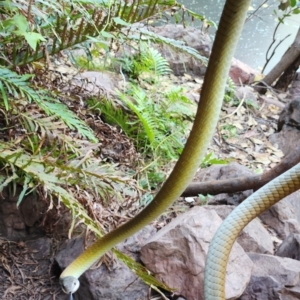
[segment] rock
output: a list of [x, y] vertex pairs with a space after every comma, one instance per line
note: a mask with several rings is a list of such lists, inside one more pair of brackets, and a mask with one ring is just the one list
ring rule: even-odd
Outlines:
[[[245, 252], [253, 252], [265, 254], [274, 254], [274, 248], [273, 243], [271, 237], [269, 233], [265, 228], [262, 223], [258, 218], [254, 218], [244, 229], [237, 239], [237, 241], [242, 248], [243, 248]], [[205, 207], [210, 210], [212, 209], [217, 212], [217, 213], [223, 220], [233, 211], [235, 207], [226, 205], [213, 206], [209, 205]]]
[[278, 248], [276, 252], [276, 255], [282, 257], [286, 257], [300, 261], [300, 234], [291, 234], [286, 238], [285, 238], [281, 245]]
[[[110, 299], [119, 300], [128, 299], [132, 300], [145, 299], [148, 293], [149, 287], [140, 280], [126, 265], [121, 262], [117, 261], [108, 269], [103, 263], [99, 268], [86, 271], [80, 278], [80, 288], [74, 295], [75, 300], [86, 299], [92, 300], [95, 299], [112, 300]], [[65, 242], [55, 257], [55, 259], [62, 270], [64, 268], [70, 263], [80, 254], [84, 251], [84, 238], [81, 237]], [[155, 231], [152, 226], [147, 226], [135, 235], [129, 238], [127, 243], [126, 241], [118, 245], [121, 250], [131, 254], [130, 256], [134, 256], [129, 252], [139, 250], [141, 246], [145, 243], [145, 239], [148, 239]]]
[[[199, 181], [203, 182], [233, 178], [252, 176], [255, 174], [246, 167], [239, 164], [235, 162], [229, 164], [224, 166], [220, 165], [214, 165], [204, 169], [198, 171], [193, 181]], [[253, 193], [251, 189], [246, 191], [239, 192], [233, 193], [223, 193], [212, 197], [208, 202], [209, 205], [223, 204], [236, 205], [240, 203]]]
[[278, 146], [282, 150], [284, 154], [288, 154], [292, 152], [300, 143], [300, 130], [299, 132], [300, 126], [300, 99], [299, 97], [286, 104], [280, 114], [278, 121], [278, 129], [279, 133], [276, 133], [270, 136], [270, 140], [273, 144]]
[[252, 88], [248, 86], [237, 86], [234, 93], [237, 98], [240, 99], [244, 99], [249, 101], [249, 100], [253, 103], [257, 105], [258, 105], [257, 97], [253, 91], [253, 88]]
[[[161, 36], [183, 42], [187, 46], [191, 47], [197, 50], [203, 57], [208, 58], [210, 54], [212, 46], [211, 40], [208, 34], [204, 33], [201, 30], [188, 26], [168, 24], [168, 25], [151, 28], [150, 29]], [[181, 76], [185, 73], [192, 74], [196, 76], [203, 76], [206, 71], [206, 67], [204, 63], [182, 52], [175, 50], [167, 45], [159, 45], [159, 50], [168, 61], [172, 70], [176, 76]], [[257, 72], [242, 62], [236, 59], [233, 59], [230, 71], [230, 76], [235, 83], [239, 85], [242, 83], [252, 83]]]
[[275, 230], [275, 231], [282, 240], [292, 233], [300, 233], [300, 225], [298, 221], [292, 206], [287, 202], [282, 200], [277, 203], [270, 208], [266, 211], [262, 213], [259, 217], [263, 222], [265, 224]]
[[244, 63], [234, 58], [233, 57], [230, 70], [229, 75], [234, 82], [234, 83], [238, 85], [243, 84], [251, 84], [254, 80], [255, 76], [258, 72], [253, 69]]
[[286, 197], [282, 200], [280, 200], [288, 204], [291, 208], [294, 213], [294, 216], [297, 220], [300, 225], [300, 202], [299, 200], [300, 196], [300, 192], [299, 190], [295, 192]]
[[93, 71], [86, 71], [74, 76], [69, 85], [65, 87], [66, 92], [72, 91], [77, 89], [81, 91], [84, 91], [90, 95], [94, 95], [103, 94], [107, 97], [108, 96], [116, 96], [116, 90], [118, 87], [119, 81], [123, 80], [118, 74], [106, 71], [107, 72]]
[[278, 129], [279, 133], [281, 131], [283, 126], [286, 125], [298, 129], [300, 129], [300, 98], [293, 100], [286, 104], [279, 116], [278, 125]]
[[[203, 281], [205, 261], [206, 254], [208, 250], [209, 243], [220, 224], [221, 220], [217, 213], [204, 207], [194, 207], [189, 211], [179, 216], [166, 226], [159, 231], [141, 250], [141, 259], [148, 269], [152, 270], [157, 278], [161, 280], [171, 287], [176, 289], [176, 293], [188, 299], [199, 300], [204, 299], [203, 290]], [[251, 275], [252, 263], [240, 246], [236, 242], [231, 253], [227, 270], [226, 294], [228, 299], [235, 299], [241, 295], [247, 284]], [[239, 266], [243, 266], [242, 270]]]
[[279, 148], [286, 155], [287, 155], [295, 150], [296, 147], [300, 146], [300, 131], [296, 128], [285, 125], [284, 124], [280, 132], [270, 135], [269, 140], [272, 144]]
[[149, 225], [148, 225], [132, 236], [128, 238], [127, 238], [125, 242], [118, 245], [118, 249], [123, 252], [125, 253], [126, 251], [129, 255], [133, 255], [131, 254], [139, 252], [144, 245], [157, 231], [153, 226]]
[[17, 187], [15, 195], [12, 195], [8, 188], [3, 189], [2, 194], [3, 199], [1, 199], [0, 204], [0, 234], [9, 240], [16, 240], [21, 239], [32, 235], [36, 236], [44, 234], [42, 230], [36, 226], [33, 226], [36, 222], [42, 218], [45, 207], [42, 201], [39, 201], [34, 193], [31, 193], [24, 197], [18, 209], [16, 205], [20, 193], [22, 188]]
[[206, 63], [210, 53], [211, 49], [212, 43], [208, 34], [205, 34], [200, 30], [193, 27], [187, 26], [168, 24], [169, 25], [154, 27], [149, 27], [149, 31], [150, 30], [166, 38], [173, 39], [179, 42], [181, 41], [183, 45], [191, 47], [197, 50], [203, 57], [203, 61], [197, 59], [191, 55], [173, 48], [168, 45], [163, 44], [151, 45], [155, 48], [165, 57], [169, 64], [175, 76], [181, 76], [185, 74], [185, 73], [196, 76], [203, 76], [206, 71]]
[[242, 296], [239, 298], [242, 300], [250, 300], [254, 299], [265, 300], [275, 299], [282, 300], [293, 300], [299, 299], [300, 293], [300, 279], [299, 275], [300, 271], [300, 262], [289, 258], [284, 258], [268, 255], [253, 253], [249, 253], [249, 258], [253, 261], [254, 265], [250, 282]]
[[[255, 218], [243, 229], [242, 233], [238, 237], [237, 241], [243, 248], [245, 252], [255, 252], [265, 254], [274, 254], [274, 248], [273, 243], [271, 237], [269, 233], [265, 228], [259, 218]], [[218, 215], [224, 220], [236, 207], [225, 205], [213, 206], [209, 205], [205, 208], [212, 209], [217, 212]]]
[[199, 29], [189, 26], [185, 26], [177, 24], [177, 25], [172, 24], [168, 24], [163, 26], [151, 27], [149, 29], [154, 32], [164, 37], [178, 41], [184, 42], [184, 45], [191, 47], [197, 50], [204, 57], [208, 58], [210, 54], [212, 46], [212, 42], [209, 34], [205, 33]]
[[257, 217], [245, 227], [240, 235], [237, 240], [238, 242], [243, 248], [247, 252], [252, 252], [266, 254], [274, 254], [274, 246], [271, 237], [269, 233], [265, 228], [262, 223]]

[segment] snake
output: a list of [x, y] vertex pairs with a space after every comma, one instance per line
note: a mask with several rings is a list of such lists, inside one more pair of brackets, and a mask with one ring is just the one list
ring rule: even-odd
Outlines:
[[[223, 10], [209, 60], [201, 92], [201, 96], [193, 125], [185, 146], [171, 173], [159, 191], [149, 205], [147, 206], [132, 219], [100, 238], [67, 266], [60, 275], [60, 283], [63, 291], [70, 295], [70, 300], [80, 286], [79, 277], [95, 263], [99, 258], [116, 245], [137, 232], [161, 215], [180, 196], [192, 179], [205, 155], [216, 128], [220, 113], [225, 92], [226, 84], [234, 52], [242, 30], [251, 0], [227, 0]], [[205, 286], [204, 291], [206, 300], [225, 299], [224, 286], [227, 260], [226, 256], [230, 251], [239, 230], [259, 213], [274, 203], [275, 199], [279, 200], [287, 194], [299, 188], [300, 183], [283, 174], [274, 181], [268, 191], [263, 187], [258, 194], [251, 196], [251, 200], [243, 202], [239, 209], [240, 213], [236, 213], [223, 222], [229, 225], [223, 230], [224, 224], [214, 237], [209, 249], [205, 273]], [[289, 176], [297, 177], [298, 169]], [[281, 178], [286, 179], [281, 182]], [[259, 206], [258, 202], [263, 204]]]

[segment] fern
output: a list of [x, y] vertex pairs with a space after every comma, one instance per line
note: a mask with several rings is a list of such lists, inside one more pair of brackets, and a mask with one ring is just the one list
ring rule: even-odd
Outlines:
[[20, 75], [7, 69], [0, 67], [0, 88], [2, 96], [4, 106], [7, 111], [11, 109], [12, 105], [9, 101], [13, 97], [15, 103], [17, 99], [25, 98], [29, 103], [35, 102], [49, 117], [51, 115], [64, 122], [69, 128], [73, 130], [77, 130], [83, 136], [89, 139], [94, 142], [98, 141], [97, 140], [90, 128], [82, 121], [65, 105], [61, 103], [52, 97], [48, 96], [46, 91], [41, 90], [37, 92], [30, 86], [28, 80], [34, 76], [29, 74], [24, 75]]
[[95, 99], [88, 99], [87, 103], [91, 110], [95, 110], [103, 117], [105, 122], [111, 125], [115, 125], [122, 129], [128, 137], [129, 136], [130, 136], [132, 132], [137, 130], [136, 126], [129, 119], [129, 115], [125, 114], [122, 108], [115, 107], [111, 100], [103, 99], [99, 101]]
[[78, 118], [76, 114], [71, 111], [67, 106], [57, 101], [53, 98], [44, 96], [42, 100], [42, 98], [35, 102], [49, 115], [53, 115], [64, 122], [70, 129], [74, 130], [78, 130], [78, 131], [82, 136], [87, 138], [93, 142], [97, 142], [97, 139], [91, 129], [87, 126], [85, 122]]
[[59, 197], [66, 206], [74, 213], [73, 217], [80, 218], [90, 228], [99, 235], [101, 235], [97, 224], [87, 214], [85, 210], [66, 188], [67, 187], [75, 184], [79, 187], [87, 191], [92, 189], [96, 195], [100, 193], [101, 195], [116, 194], [116, 191], [121, 190], [125, 183], [130, 180], [124, 178], [121, 174], [117, 175], [113, 167], [107, 165], [103, 165], [101, 161], [97, 160], [74, 160], [67, 164], [59, 164], [52, 160], [50, 161], [47, 160], [47, 155], [44, 157], [40, 155], [30, 155], [20, 148], [16, 149], [13, 144], [1, 142], [0, 145], [0, 161], [4, 163], [12, 166], [13, 174], [13, 179], [19, 178], [27, 185], [36, 186], [41, 185], [53, 195]]
[[149, 114], [145, 113], [143, 113], [144, 111], [145, 106], [146, 102], [146, 95], [143, 90], [137, 87], [132, 85], [132, 94], [134, 98], [138, 103], [140, 105], [135, 105], [125, 94], [119, 93], [119, 95], [121, 99], [136, 115], [143, 126], [144, 131], [142, 134], [146, 134], [150, 143], [152, 143], [155, 138], [155, 132], [154, 127], [155, 121]]
[[[28, 17], [25, 21], [28, 28], [21, 35], [17, 35], [18, 31], [14, 28], [15, 24], [11, 22], [12, 26], [7, 26], [2, 29], [3, 35], [6, 35], [6, 44], [10, 42], [10, 47], [14, 51], [5, 48], [2, 55], [6, 58], [1, 63], [10, 61], [12, 66], [27, 64], [44, 58], [47, 53], [54, 54], [88, 40], [89, 38], [93, 39], [101, 34], [103, 35], [107, 32], [118, 30], [122, 27], [151, 18], [157, 14], [171, 8], [176, 4], [175, 0], [162, 1], [152, 0], [145, 2], [138, 0], [133, 0], [129, 6], [127, 1], [76, 1], [64, 0], [48, 4], [41, 0], [30, 3], [30, 10], [27, 3], [22, 0], [21, 6], [16, 1], [12, 0], [3, 4], [4, 10], [10, 11], [13, 20], [14, 15], [23, 18], [22, 10], [34, 12], [35, 18]], [[32, 41], [32, 36], [38, 37], [39, 42], [36, 41], [34, 47], [28, 47], [28, 35]]]
[[34, 76], [29, 74], [23, 75], [18, 75], [17, 73], [13, 72], [6, 68], [0, 67], [0, 88], [2, 96], [4, 106], [6, 110], [9, 110], [11, 106], [9, 100], [10, 95], [17, 99], [25, 97], [30, 104], [34, 100], [39, 98], [38, 94], [30, 87], [28, 83], [28, 79], [32, 78]]
[[[135, 114], [140, 125], [140, 128], [130, 136], [134, 138], [138, 149], [143, 149], [146, 156], [150, 151], [154, 158], [161, 156], [164, 159], [170, 160], [177, 159], [183, 147], [188, 128], [187, 121], [182, 120], [182, 111], [185, 111], [187, 116], [192, 116], [195, 111], [192, 106], [192, 103], [178, 92], [173, 91], [173, 98], [171, 101], [167, 96], [146, 94], [144, 90], [132, 84], [127, 94], [120, 93], [119, 95], [121, 99], [134, 114]], [[176, 99], [175, 95], [178, 95], [177, 104], [175, 100]], [[153, 101], [152, 95], [157, 100]]]
[[140, 56], [138, 60], [134, 62], [135, 68], [141, 68], [142, 71], [152, 71], [154, 72], [154, 76], [157, 77], [169, 74], [171, 70], [167, 61], [157, 50], [153, 48], [148, 44], [142, 43], [141, 45]]

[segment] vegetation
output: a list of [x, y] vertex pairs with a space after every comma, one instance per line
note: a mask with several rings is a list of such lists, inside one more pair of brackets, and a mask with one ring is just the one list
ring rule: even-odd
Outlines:
[[[187, 132], [186, 125], [192, 118], [195, 110], [189, 100], [183, 96], [182, 89], [173, 89], [157, 94], [154, 91], [159, 79], [170, 72], [168, 65], [157, 50], [149, 46], [151, 42], [164, 43], [191, 54], [198, 59], [206, 60], [195, 50], [185, 46], [180, 42], [160, 37], [144, 28], [136, 28], [129, 34], [130, 25], [136, 22], [144, 22], [156, 19], [168, 9], [176, 7], [175, 19], [180, 20], [180, 12], [190, 13], [195, 18], [204, 18], [189, 11], [173, 0], [156, 1], [111, 1], [77, 0], [43, 1], [7, 0], [0, 3], [0, 45], [1, 49], [0, 64], [0, 88], [1, 92], [0, 107], [1, 120], [0, 145], [0, 191], [9, 186], [14, 193], [17, 186], [23, 187], [16, 205], [21, 205], [23, 197], [34, 192], [49, 200], [49, 209], [60, 202], [70, 209], [73, 219], [69, 232], [70, 236], [78, 219], [97, 235], [101, 236], [105, 233], [93, 211], [93, 202], [103, 203], [131, 199], [134, 192], [141, 188], [149, 190], [140, 202], [144, 206], [151, 197], [151, 190], [164, 180], [165, 173], [162, 169], [163, 163], [177, 159], [183, 147]], [[94, 131], [89, 127], [76, 108], [74, 96], [70, 96], [58, 88], [55, 82], [46, 77], [50, 66], [63, 58], [62, 53], [71, 48], [83, 49], [87, 54], [87, 58], [75, 59], [71, 54], [67, 59], [82, 68], [93, 69], [111, 68], [115, 60], [112, 53], [125, 43], [134, 48], [136, 54], [132, 57], [124, 57], [120, 59], [123, 73], [129, 77], [130, 82], [125, 90], [118, 92], [125, 108], [116, 107], [109, 99], [91, 99], [82, 104], [85, 109], [87, 104], [89, 111], [101, 111], [101, 116], [106, 122], [118, 126], [131, 139], [142, 156], [144, 166], [138, 175], [118, 170], [115, 165], [102, 158], [97, 150], [100, 144]], [[147, 274], [143, 268], [121, 253], [115, 251], [117, 257], [123, 261], [152, 286], [168, 288]], [[153, 85], [153, 91], [147, 94], [139, 85], [140, 81]], [[100, 55], [103, 59], [102, 65], [95, 63], [94, 58]], [[86, 195], [94, 201], [88, 201]]]

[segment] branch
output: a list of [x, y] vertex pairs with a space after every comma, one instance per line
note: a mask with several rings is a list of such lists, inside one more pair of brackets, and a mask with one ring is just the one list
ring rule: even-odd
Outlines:
[[231, 193], [253, 189], [256, 190], [280, 175], [295, 165], [300, 162], [300, 145], [293, 152], [286, 156], [284, 158], [279, 164], [269, 171], [260, 175], [238, 178], [233, 178], [226, 180], [220, 180], [209, 182], [199, 182], [191, 183], [186, 189], [181, 196], [186, 197], [198, 196], [200, 194], [205, 195], [209, 194], [212, 195], [216, 195], [222, 193]]
[[270, 86], [291, 64], [295, 61], [300, 54], [300, 26], [297, 33], [297, 34], [293, 43], [290, 47], [285, 53], [281, 59], [277, 64], [265, 77], [262, 82], [260, 82], [263, 86], [264, 87], [258, 86], [255, 89], [260, 93], [265, 93], [267, 89], [264, 85]]

